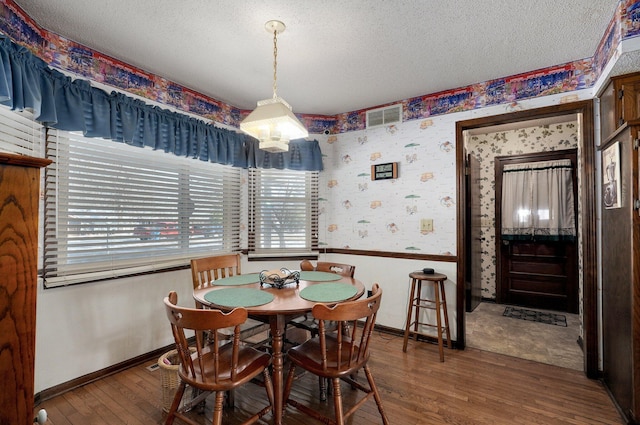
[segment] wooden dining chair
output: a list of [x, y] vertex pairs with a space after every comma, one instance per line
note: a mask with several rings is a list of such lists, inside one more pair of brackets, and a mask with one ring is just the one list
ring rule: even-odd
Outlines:
[[[241, 269], [240, 254], [228, 254], [205, 257], [191, 260], [191, 266], [193, 286], [194, 290], [205, 288], [211, 286], [216, 280], [234, 276], [241, 274]], [[241, 327], [241, 341], [246, 341], [250, 338], [256, 335], [267, 331], [270, 329], [268, 324], [249, 318]], [[218, 332], [228, 339], [232, 338], [233, 332], [229, 329], [223, 329]], [[264, 344], [269, 338], [265, 338], [253, 342], [255, 345]], [[196, 308], [204, 308], [201, 304], [196, 301]]]
[[[317, 262], [316, 267], [308, 260], [303, 260], [300, 264], [301, 271], [321, 271], [333, 273], [343, 276], [353, 278], [355, 273], [355, 266], [346, 264], [327, 262]], [[289, 325], [309, 331], [312, 338], [318, 335], [318, 323], [311, 315], [306, 314], [292, 320]]]
[[[325, 423], [343, 425], [347, 419], [367, 400], [373, 396], [384, 425], [389, 423], [384, 411], [381, 398], [368, 364], [370, 355], [369, 346], [381, 300], [382, 290], [377, 283], [373, 285], [371, 297], [353, 301], [340, 303], [332, 307], [322, 304], [316, 304], [311, 311], [319, 324], [319, 332], [318, 336], [290, 349], [287, 356], [291, 362], [284, 392], [284, 401], [304, 413]], [[330, 418], [302, 403], [290, 398], [296, 367], [312, 373], [320, 377], [330, 379], [332, 383], [335, 418]], [[345, 413], [343, 413], [341, 380], [348, 382], [352, 388], [363, 391], [366, 395], [361, 398]], [[368, 383], [368, 388], [350, 377], [360, 369], [364, 370]], [[336, 322], [338, 325], [335, 331], [329, 333], [325, 328], [328, 322]], [[343, 332], [346, 327], [349, 333]]]
[[[222, 424], [222, 412], [225, 393], [249, 382], [258, 375], [262, 374], [269, 404], [244, 422], [243, 425], [254, 423], [273, 409], [274, 394], [268, 366], [271, 362], [271, 355], [240, 343], [240, 327], [247, 319], [247, 311], [243, 308], [237, 308], [228, 313], [213, 309], [200, 309], [179, 307], [177, 293], [172, 291], [164, 300], [166, 314], [170, 323], [180, 361], [178, 372], [180, 382], [164, 425], [172, 425], [176, 417], [192, 425], [199, 425], [201, 421], [196, 422], [185, 415], [185, 409], [201, 402], [212, 392], [216, 392], [213, 416], [213, 425]], [[204, 344], [202, 340], [204, 331], [232, 327], [234, 330], [232, 343], [224, 344], [220, 341], [218, 332], [213, 332], [214, 341], [210, 344]], [[187, 384], [200, 392], [198, 396], [184, 407], [179, 409]], [[193, 330], [197, 340], [193, 347], [189, 347], [189, 336]]]
[[330, 272], [338, 274], [342, 276], [349, 277], [353, 278], [355, 273], [355, 266], [346, 264], [331, 262], [322, 262], [318, 261], [315, 266], [308, 260], [303, 260], [300, 264], [300, 269], [303, 271], [321, 271]]
[[[308, 260], [302, 260], [300, 264], [301, 271], [321, 271], [333, 273], [343, 276], [353, 278], [355, 273], [355, 266], [347, 264], [331, 262], [322, 262], [318, 261], [315, 266]], [[318, 322], [309, 314], [305, 314], [291, 320], [290, 325], [296, 328], [308, 331], [312, 338], [318, 335]], [[325, 401], [327, 396], [327, 384], [325, 379], [319, 378], [320, 401]], [[327, 326], [330, 329], [335, 329], [335, 323]]]

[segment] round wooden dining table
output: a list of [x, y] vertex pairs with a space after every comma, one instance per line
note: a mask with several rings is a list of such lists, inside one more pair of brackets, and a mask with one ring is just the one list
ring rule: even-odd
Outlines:
[[273, 369], [272, 376], [274, 391], [274, 404], [273, 408], [274, 424], [282, 424], [284, 402], [283, 397], [283, 355], [284, 336], [287, 323], [294, 318], [311, 311], [316, 303], [335, 304], [360, 298], [365, 292], [365, 286], [358, 280], [333, 273], [313, 271], [301, 271], [298, 284], [294, 282], [279, 288], [266, 284], [261, 287], [258, 273], [238, 275], [214, 281], [212, 285], [201, 289], [194, 290], [194, 299], [203, 305], [225, 311], [229, 311], [236, 307], [244, 307], [252, 317], [270, 324], [272, 344], [272, 361]]

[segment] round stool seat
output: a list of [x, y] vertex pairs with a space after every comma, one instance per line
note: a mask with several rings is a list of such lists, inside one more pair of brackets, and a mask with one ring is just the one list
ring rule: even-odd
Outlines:
[[436, 273], [426, 274], [421, 271], [414, 271], [416, 272], [411, 272], [409, 275], [410, 278], [414, 279], [430, 281], [438, 282], [440, 281], [444, 281], [448, 278], [447, 277], [446, 275], [440, 273]]
[[[443, 338], [443, 332], [446, 333], [447, 347], [452, 348], [449, 325], [444, 284], [447, 279], [446, 275], [439, 273], [433, 273], [427, 274], [422, 271], [410, 272], [411, 284], [410, 295], [403, 345], [403, 351], [406, 352], [409, 336], [413, 335], [417, 342], [418, 335], [429, 337], [431, 336], [419, 331], [419, 326], [435, 327], [437, 331], [440, 359], [441, 363], [444, 361]], [[436, 324], [423, 322], [420, 321], [420, 309], [427, 309], [434, 310], [436, 315]], [[432, 285], [434, 290], [434, 299], [422, 298], [422, 281]], [[444, 325], [442, 322], [442, 317], [444, 317]]]

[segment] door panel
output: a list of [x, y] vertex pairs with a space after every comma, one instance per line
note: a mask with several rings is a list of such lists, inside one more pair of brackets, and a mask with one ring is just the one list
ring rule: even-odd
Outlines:
[[502, 244], [502, 298], [506, 304], [514, 304], [545, 309], [577, 312], [576, 300], [570, 299], [569, 294], [578, 291], [573, 286], [577, 280], [575, 275], [576, 269], [574, 244], [565, 242], [540, 242], [534, 243], [528, 242], [510, 241], [509, 244]]
[[[578, 313], [579, 303], [579, 296], [576, 242], [522, 241], [501, 241], [502, 168], [507, 164], [541, 161], [570, 158], [575, 171], [577, 156], [576, 150], [568, 150], [496, 158], [496, 239], [499, 246], [497, 250], [498, 271], [497, 288], [497, 302], [507, 304], [513, 304], [527, 307]], [[574, 208], [577, 212], [577, 184], [574, 171]]]

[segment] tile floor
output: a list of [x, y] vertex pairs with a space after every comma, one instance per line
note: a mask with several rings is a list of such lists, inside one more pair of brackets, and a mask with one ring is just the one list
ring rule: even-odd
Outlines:
[[579, 335], [579, 318], [577, 314], [570, 314], [563, 312], [553, 312], [565, 315], [567, 319], [567, 327], [553, 325], [502, 316], [506, 306], [488, 302], [482, 302], [472, 313], [466, 313], [466, 342], [467, 346], [483, 350], [541, 362], [576, 370], [584, 370], [583, 363], [583, 352], [577, 342]]

